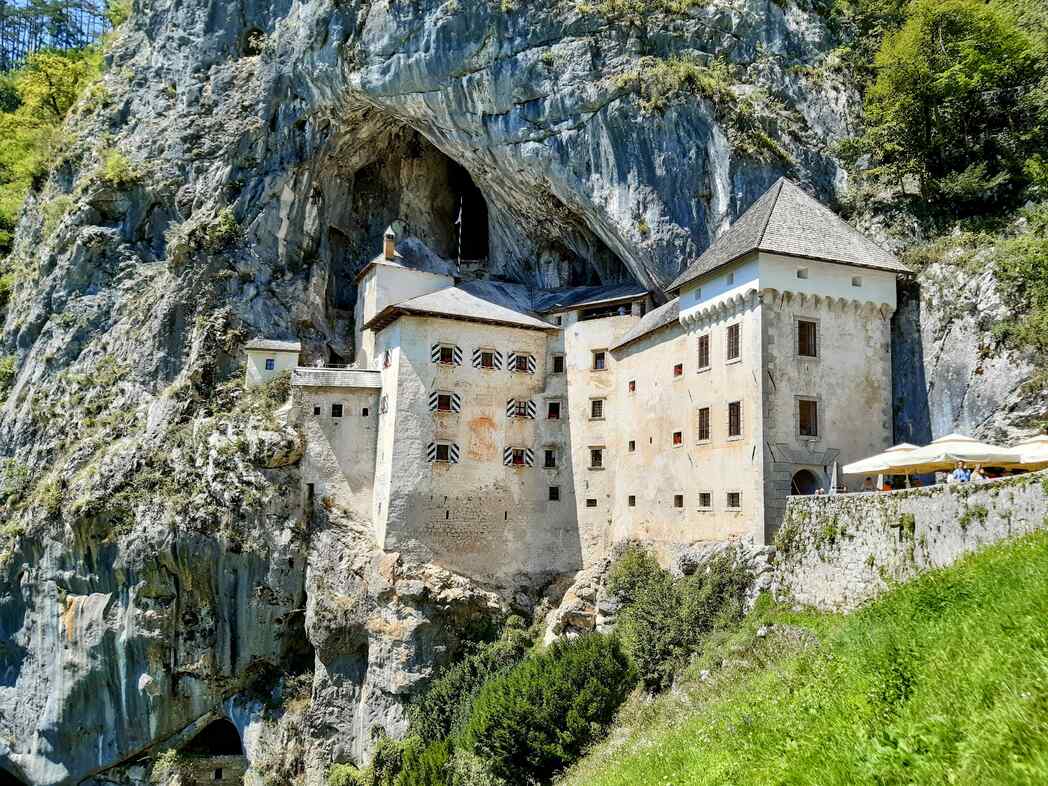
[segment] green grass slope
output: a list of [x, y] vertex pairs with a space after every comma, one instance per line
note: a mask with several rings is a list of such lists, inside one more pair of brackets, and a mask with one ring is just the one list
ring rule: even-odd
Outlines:
[[1039, 534], [979, 553], [950, 568], [925, 575], [850, 616], [796, 614], [764, 605], [751, 614], [743, 629], [708, 649], [703, 662], [693, 664], [674, 690], [652, 701], [636, 696], [624, 708], [610, 738], [581, 761], [558, 782], [575, 786], [681, 786], [685, 784], [805, 784], [1048, 784], [1048, 534]]

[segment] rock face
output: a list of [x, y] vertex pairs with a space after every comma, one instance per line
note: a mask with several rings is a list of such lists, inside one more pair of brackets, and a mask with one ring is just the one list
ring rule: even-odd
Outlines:
[[[530, 612], [546, 587], [478, 587], [470, 580], [382, 553], [337, 510], [306, 515], [296, 465], [303, 446], [275, 410], [283, 396], [255, 401], [222, 383], [239, 376], [240, 348], [252, 336], [302, 339], [307, 356], [345, 362], [353, 353], [354, 272], [378, 250], [383, 228], [398, 220], [410, 244], [481, 275], [546, 287], [633, 278], [655, 288], [666, 283], [781, 174], [789, 174], [829, 200], [844, 181], [829, 148], [857, 124], [857, 99], [833, 58], [834, 36], [807, 3], [712, 0], [680, 13], [663, 3], [575, 3], [568, 0], [230, 0], [134, 0], [134, 12], [107, 53], [108, 72], [75, 109], [55, 172], [26, 208], [11, 257], [19, 275], [0, 335], [0, 355], [14, 355], [18, 375], [0, 406], [0, 767], [30, 784], [74, 784], [121, 764], [122, 779], [145, 770], [133, 762], [216, 714], [234, 715], [256, 773], [270, 761], [319, 784], [330, 762], [365, 759], [377, 730], [404, 731], [404, 704], [477, 622], [515, 610]], [[585, 575], [551, 623], [562, 634], [597, 626], [614, 617]], [[309, 702], [274, 723], [263, 703], [312, 672]], [[974, 421], [998, 411], [1003, 398], [966, 393], [953, 411]], [[716, 103], [678, 77], [690, 67], [721, 75]], [[555, 596], [575, 581], [566, 576], [549, 591]], [[951, 341], [935, 369], [949, 367]]]

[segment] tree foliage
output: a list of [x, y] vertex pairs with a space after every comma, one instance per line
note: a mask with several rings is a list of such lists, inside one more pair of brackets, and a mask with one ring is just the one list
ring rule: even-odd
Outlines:
[[971, 0], [916, 0], [907, 7], [905, 22], [899, 30], [887, 34], [875, 60], [877, 76], [866, 97], [868, 131], [863, 143], [875, 166], [871, 173], [904, 187], [914, 183], [925, 200], [958, 216], [1012, 207], [1023, 199], [1037, 178], [1038, 156], [1048, 141], [1048, 57], [1043, 41], [1020, 28], [1017, 16], [995, 5]]

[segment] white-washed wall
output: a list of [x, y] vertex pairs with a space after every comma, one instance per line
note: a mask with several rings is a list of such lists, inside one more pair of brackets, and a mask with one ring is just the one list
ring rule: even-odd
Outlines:
[[988, 544], [1048, 527], [1048, 471], [982, 483], [933, 486], [884, 494], [870, 493], [815, 497], [792, 497], [787, 503], [784, 523], [777, 536], [773, 592], [781, 599], [826, 610], [849, 610], [880, 594], [896, 582], [905, 581], [926, 570], [951, 564], [963, 555]]

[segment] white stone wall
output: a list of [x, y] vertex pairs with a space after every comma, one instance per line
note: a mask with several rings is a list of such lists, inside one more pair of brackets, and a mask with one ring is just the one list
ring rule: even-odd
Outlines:
[[789, 500], [782, 529], [777, 535], [773, 591], [780, 599], [827, 610], [849, 610], [887, 590], [893, 583], [909, 579], [928, 569], [946, 566], [982, 546], [1048, 527], [1048, 471], [983, 483], [944, 485], [887, 493], [865, 493], [818, 497], [794, 497]]
[[[249, 388], [258, 386], [275, 378], [284, 372], [292, 370], [298, 365], [299, 352], [264, 350], [246, 350], [246, 386]], [[266, 370], [266, 362], [269, 358], [274, 361], [274, 369]]]

